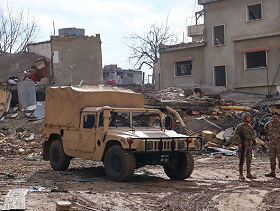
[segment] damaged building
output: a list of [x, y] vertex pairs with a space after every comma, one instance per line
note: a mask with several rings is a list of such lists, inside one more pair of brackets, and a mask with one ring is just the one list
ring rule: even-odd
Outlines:
[[173, 45], [161, 45], [159, 50], [160, 54], [160, 60], [154, 69], [156, 84], [157, 88], [161, 89], [184, 83], [193, 83], [214, 86], [222, 86], [239, 91], [265, 94], [269, 93], [274, 94], [280, 90], [280, 75], [278, 73], [280, 62], [278, 58], [280, 57], [280, 31], [279, 27], [280, 5], [280, 1], [268, 0], [264, 1], [248, 0], [241, 1], [239, 0], [198, 0], [198, 4], [203, 5], [203, 10], [196, 13], [197, 18], [204, 16], [204, 24], [197, 24], [188, 27], [188, 36], [192, 38], [192, 42]]
[[50, 41], [37, 43], [28, 44], [27, 47], [28, 52], [33, 53], [44, 56], [50, 59], [51, 63], [50, 71], [51, 75], [51, 82], [55, 85], [78, 85], [82, 83], [84, 85], [96, 85], [102, 83], [102, 63], [101, 42], [100, 35], [96, 33], [96, 36], [84, 36], [84, 29], [67, 28], [65, 29], [59, 29], [60, 36], [51, 36]]
[[[49, 70], [50, 62], [46, 57], [37, 55], [32, 53], [25, 53], [11, 54], [6, 54], [0, 55], [1, 68], [0, 77], [0, 116], [2, 116], [4, 112], [8, 111], [10, 107], [15, 107], [17, 104], [22, 109], [32, 105], [36, 104], [36, 98], [38, 102], [39, 101], [44, 101], [44, 89], [48, 86], [50, 74]], [[34, 83], [37, 83], [36, 89]]]
[[66, 85], [94, 85], [101, 84], [103, 80], [102, 67], [101, 41], [99, 35], [93, 36], [85, 36], [83, 29], [70, 28], [72, 29], [59, 29], [60, 36], [51, 36], [50, 41], [28, 44], [26, 48], [28, 51], [16, 54], [0, 54], [0, 61], [1, 66], [0, 75], [0, 116], [10, 108], [18, 105], [20, 110], [36, 104], [36, 101], [45, 101], [45, 89], [49, 86], [53, 85], [57, 86]]
[[120, 85], [137, 84], [141, 84], [142, 82], [142, 71], [130, 70], [126, 70], [119, 67], [115, 64], [110, 64], [112, 65], [105, 65], [103, 71], [103, 83], [106, 84], [116, 84]]

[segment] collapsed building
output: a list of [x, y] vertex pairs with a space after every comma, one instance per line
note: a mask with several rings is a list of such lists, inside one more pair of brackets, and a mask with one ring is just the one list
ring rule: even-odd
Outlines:
[[112, 64], [110, 65], [105, 65], [103, 71], [103, 83], [106, 84], [116, 84], [120, 85], [137, 84], [142, 84], [142, 71], [138, 71], [129, 69], [128, 70], [120, 68], [116, 64]]

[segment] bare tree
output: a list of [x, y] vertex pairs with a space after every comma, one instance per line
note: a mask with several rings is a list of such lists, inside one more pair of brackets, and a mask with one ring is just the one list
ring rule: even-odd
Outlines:
[[172, 31], [170, 26], [168, 22], [168, 16], [166, 21], [162, 23], [159, 27], [156, 23], [152, 24], [148, 32], [147, 32], [142, 36], [135, 33], [130, 36], [124, 38], [126, 39], [125, 43], [129, 48], [132, 52], [128, 58], [129, 62], [133, 65], [133, 67], [139, 70], [145, 65], [152, 69], [153, 69], [155, 65], [159, 58], [158, 47], [159, 49], [159, 44], [174, 44], [177, 40], [177, 35]]
[[12, 6], [10, 6], [7, 1], [7, 7], [4, 11], [3, 7], [0, 8], [0, 54], [11, 53], [16, 53], [24, 51], [27, 44], [35, 40], [38, 34], [39, 30], [35, 17], [30, 18], [29, 12], [25, 13], [23, 9], [19, 11], [15, 11]]

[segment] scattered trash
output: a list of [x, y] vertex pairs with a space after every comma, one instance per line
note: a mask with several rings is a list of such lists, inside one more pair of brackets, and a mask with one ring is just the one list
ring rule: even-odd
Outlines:
[[80, 182], [84, 183], [88, 182], [92, 182], [97, 181], [95, 179], [91, 178], [72, 178], [72, 181]]
[[35, 192], [51, 192], [51, 189], [50, 188], [46, 188], [41, 186], [35, 186], [37, 187], [33, 186], [29, 188], [28, 192], [32, 192], [30, 193]]

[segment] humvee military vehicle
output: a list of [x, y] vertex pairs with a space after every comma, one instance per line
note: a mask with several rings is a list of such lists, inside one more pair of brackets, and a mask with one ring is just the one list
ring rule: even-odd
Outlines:
[[166, 130], [164, 126], [164, 120], [163, 115], [158, 109], [148, 109], [144, 108], [144, 96], [125, 89], [121, 89], [116, 87], [94, 86], [84, 86], [82, 87], [50, 87], [46, 89], [45, 110], [45, 117], [43, 155], [43, 160], [49, 160], [53, 169], [61, 171], [67, 169], [70, 163], [71, 158], [76, 157], [98, 161], [103, 161], [107, 175], [111, 180], [118, 181], [125, 181], [130, 180], [133, 176], [135, 169], [146, 165], [162, 165], [167, 176], [172, 179], [181, 180], [189, 177], [193, 171], [194, 163], [193, 158], [189, 151], [194, 146], [192, 137], [188, 137], [171, 130]]

